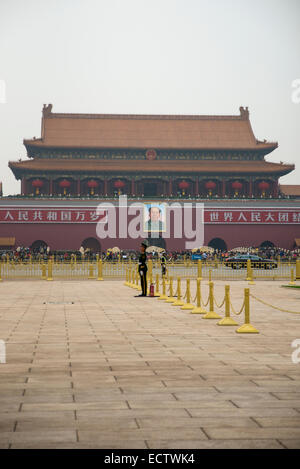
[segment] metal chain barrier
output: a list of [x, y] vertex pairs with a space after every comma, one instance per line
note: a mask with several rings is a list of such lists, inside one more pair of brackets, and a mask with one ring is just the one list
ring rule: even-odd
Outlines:
[[214, 303], [219, 309], [222, 308], [225, 303], [225, 301], [226, 297], [224, 296], [223, 300], [220, 305], [218, 304], [215, 298], [215, 296], [212, 298], [214, 299]]
[[208, 298], [207, 302], [203, 302], [201, 298], [201, 300], [202, 306], [207, 307], [210, 299], [210, 296], [208, 296]]
[[300, 314], [300, 311], [292, 311], [278, 307], [277, 307], [266, 302], [265, 301], [258, 298], [254, 295], [250, 293], [250, 296], [255, 299], [255, 300], [259, 302], [276, 310], [283, 312], [285, 312], [293, 314]]
[[232, 304], [231, 299], [230, 301], [230, 305], [232, 312], [236, 315], [240, 315], [244, 309], [245, 307], [245, 299], [242, 305], [241, 310], [238, 312], [236, 312], [236, 311]]

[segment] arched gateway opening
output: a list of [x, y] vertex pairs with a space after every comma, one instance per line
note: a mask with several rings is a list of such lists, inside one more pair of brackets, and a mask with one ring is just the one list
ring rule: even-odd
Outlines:
[[89, 237], [91, 238], [86, 238], [81, 244], [81, 245], [85, 250], [88, 249], [93, 253], [100, 253], [101, 251], [101, 245], [99, 241], [95, 238]]
[[165, 250], [166, 250], [166, 244], [165, 239], [160, 237], [156, 238], [148, 237], [147, 240], [149, 244], [149, 246], [154, 246], [162, 248]]
[[213, 238], [208, 244], [209, 247], [211, 247], [216, 250], [223, 251], [227, 251], [227, 245], [223, 239], [219, 238]]
[[273, 248], [275, 246], [273, 242], [267, 240], [267, 241], [262, 242], [260, 246], [260, 248]]
[[31, 246], [31, 250], [34, 252], [40, 252], [41, 250], [45, 250], [47, 247], [47, 243], [45, 241], [41, 240], [37, 240], [33, 242]]

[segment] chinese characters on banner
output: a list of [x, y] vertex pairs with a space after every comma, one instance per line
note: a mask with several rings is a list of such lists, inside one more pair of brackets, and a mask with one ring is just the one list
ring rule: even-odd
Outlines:
[[228, 210], [221, 209], [215, 210], [205, 210], [204, 219], [205, 223], [212, 224], [300, 224], [300, 208], [298, 209], [270, 209], [256, 210], [252, 209], [238, 210], [240, 209]]
[[[95, 207], [83, 208], [49, 207], [51, 208], [41, 207], [8, 207], [0, 207], [0, 223], [32, 223], [39, 224], [44, 223], [48, 224], [55, 223], [72, 223], [70, 224], [107, 222], [107, 213], [103, 208], [99, 213]], [[300, 208], [290, 209], [292, 208], [284, 209], [275, 208], [265, 209], [213, 209], [204, 209], [204, 220], [205, 224], [300, 224]]]
[[106, 222], [106, 211], [103, 210], [99, 212], [94, 208], [76, 208], [53, 208], [55, 207], [47, 208], [34, 207], [26, 208], [7, 207], [3, 208], [0, 208], [0, 223], [79, 223], [97, 223], [101, 221]]

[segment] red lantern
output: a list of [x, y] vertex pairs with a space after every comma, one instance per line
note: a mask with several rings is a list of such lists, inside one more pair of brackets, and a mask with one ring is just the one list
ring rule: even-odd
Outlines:
[[87, 184], [88, 186], [91, 190], [91, 195], [94, 195], [94, 190], [97, 186], [98, 188], [98, 183], [97, 181], [92, 179], [93, 180], [89, 180]]
[[209, 181], [205, 183], [205, 186], [208, 191], [209, 191], [209, 195], [211, 196], [212, 195], [212, 191], [216, 188], [216, 183], [213, 181]]
[[241, 190], [243, 186], [241, 182], [237, 181], [234, 181], [231, 185], [232, 187], [235, 191], [235, 195], [238, 195], [239, 191]]
[[32, 186], [36, 188], [36, 195], [40, 194], [39, 193], [39, 190], [43, 185], [44, 184], [42, 180], [38, 179], [36, 179], [32, 181]]
[[261, 192], [262, 192], [262, 196], [264, 197], [266, 193], [267, 190], [269, 189], [270, 185], [268, 182], [263, 181], [259, 183], [258, 187]]
[[125, 183], [123, 181], [119, 180], [118, 180], [114, 182], [114, 187], [119, 189], [125, 186]]
[[63, 188], [64, 190], [64, 195], [66, 195], [67, 187], [68, 189], [71, 185], [71, 182], [65, 179], [64, 179], [59, 182], [59, 186]]
[[114, 187], [118, 189], [118, 195], [122, 194], [121, 193], [121, 187], [122, 189], [125, 185], [126, 184], [122, 181], [120, 180], [118, 180], [114, 182]]
[[180, 182], [178, 186], [180, 186], [178, 187], [182, 190], [182, 194], [185, 195], [185, 190], [188, 189], [189, 185], [190, 186], [189, 182], [188, 182], [184, 180]]

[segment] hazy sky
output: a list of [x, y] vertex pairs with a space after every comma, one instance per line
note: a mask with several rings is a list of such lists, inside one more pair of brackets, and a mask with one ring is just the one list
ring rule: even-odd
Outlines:
[[300, 184], [300, 105], [292, 101], [292, 82], [300, 77], [300, 0], [0, 0], [0, 82], [5, 83], [5, 103], [0, 103], [0, 178], [3, 182], [5, 195], [20, 192], [20, 182], [16, 181], [8, 166], [8, 161], [27, 158], [23, 138], [39, 137], [41, 129], [41, 112], [43, 104], [53, 103], [53, 112], [92, 113], [180, 114], [239, 114], [240, 105], [249, 107], [252, 126], [257, 138], [279, 142], [279, 148], [267, 157], [267, 161], [296, 163], [296, 171], [280, 180], [284, 184]]

